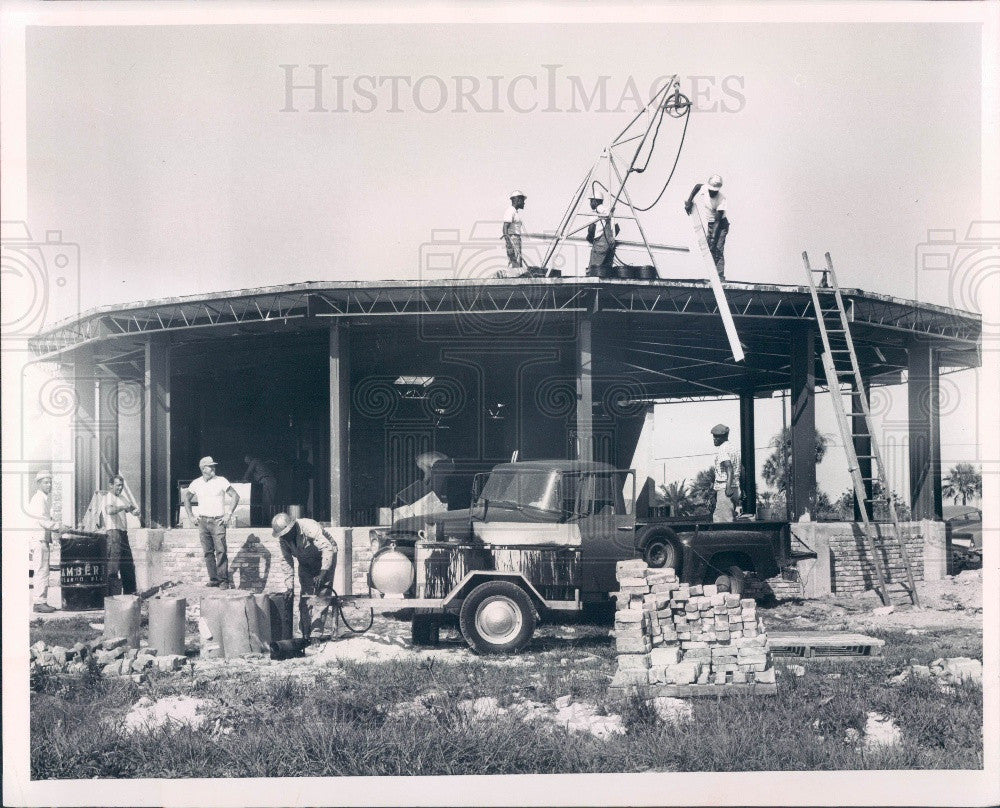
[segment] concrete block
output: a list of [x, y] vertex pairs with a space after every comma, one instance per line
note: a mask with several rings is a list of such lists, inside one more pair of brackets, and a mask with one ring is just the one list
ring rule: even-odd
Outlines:
[[650, 666], [650, 657], [646, 654], [626, 654], [618, 656], [618, 666], [619, 670], [625, 670], [648, 669]]
[[775, 684], [775, 672], [774, 668], [767, 668], [760, 671], [756, 672], [754, 677], [756, 682], [770, 684]]
[[630, 559], [620, 561], [616, 563], [616, 576], [619, 580], [625, 577], [636, 577], [644, 574], [648, 567], [645, 561], [638, 559]]
[[645, 578], [641, 577], [625, 577], [619, 579], [620, 591], [635, 589], [642, 589], [648, 591]]
[[655, 667], [664, 667], [674, 665], [681, 661], [681, 650], [676, 646], [654, 648], [650, 653], [650, 664]]
[[640, 610], [629, 609], [616, 612], [615, 617], [615, 624], [628, 624], [641, 623], [643, 620], [643, 612]]
[[643, 669], [641, 670], [618, 670], [614, 675], [610, 684], [611, 687], [625, 687], [644, 686], [649, 684], [648, 670]]

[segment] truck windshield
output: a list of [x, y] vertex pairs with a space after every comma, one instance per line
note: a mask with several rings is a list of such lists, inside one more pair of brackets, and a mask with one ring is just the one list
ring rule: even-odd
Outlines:
[[[521, 509], [526, 508], [561, 513], [565, 512], [565, 496], [563, 475], [558, 471], [508, 471], [504, 470], [491, 472], [480, 496], [489, 501], [491, 507], [509, 507]], [[571, 494], [569, 509], [573, 507]]]

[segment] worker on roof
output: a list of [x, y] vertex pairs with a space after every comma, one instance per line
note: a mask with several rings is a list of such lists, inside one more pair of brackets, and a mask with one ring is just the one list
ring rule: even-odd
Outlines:
[[292, 519], [289, 514], [280, 511], [272, 520], [272, 535], [278, 539], [283, 563], [285, 590], [285, 597], [294, 598], [295, 561], [298, 562], [300, 625], [304, 637], [310, 637], [312, 623], [312, 610], [309, 599], [313, 595], [331, 595], [333, 590], [333, 578], [336, 567], [338, 549], [335, 539], [315, 520], [307, 518]]
[[729, 427], [721, 423], [714, 426], [711, 431], [716, 450], [713, 464], [714, 472], [714, 482], [713, 487], [716, 493], [716, 500], [712, 518], [712, 522], [732, 522], [736, 519], [734, 502], [739, 494], [738, 476], [739, 460], [729, 441]]
[[441, 452], [433, 451], [420, 454], [415, 459], [415, 463], [421, 472], [422, 478], [398, 492], [392, 502], [394, 521], [413, 516], [430, 516], [447, 510], [449, 478], [454, 473], [455, 465], [453, 461]]
[[727, 215], [726, 198], [721, 192], [723, 181], [720, 175], [716, 174], [711, 176], [706, 184], [696, 184], [684, 204], [685, 211], [690, 214], [693, 208], [697, 206], [710, 250], [720, 279], [724, 280], [725, 263], [724, 248], [730, 225]]
[[592, 246], [589, 264], [586, 272], [587, 276], [607, 276], [613, 264], [616, 247], [616, 237], [621, 230], [617, 223], [612, 224], [612, 220], [608, 210], [604, 206], [604, 199], [603, 192], [596, 189], [590, 199], [591, 210], [599, 217], [588, 226], [587, 240]]
[[511, 204], [504, 215], [502, 232], [505, 241], [509, 267], [519, 269], [523, 268], [522, 248], [523, 222], [521, 216], [521, 212], [524, 208], [526, 197], [522, 191], [516, 190], [510, 194]]

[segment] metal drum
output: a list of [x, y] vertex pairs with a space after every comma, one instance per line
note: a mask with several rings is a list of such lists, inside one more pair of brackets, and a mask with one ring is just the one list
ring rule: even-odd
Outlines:
[[538, 590], [542, 597], [548, 600], [574, 600], [579, 583], [580, 549], [576, 547], [563, 547], [547, 545], [494, 545], [492, 551], [496, 570], [501, 571], [522, 573]]
[[96, 610], [103, 609], [108, 586], [107, 575], [107, 537], [99, 534], [86, 534], [82, 535], [63, 535], [60, 540], [60, 583], [62, 599], [62, 608], [69, 611], [80, 610]]
[[651, 280], [656, 279], [659, 277], [655, 266], [651, 265], [644, 265], [639, 267], [639, 279], [646, 280]]

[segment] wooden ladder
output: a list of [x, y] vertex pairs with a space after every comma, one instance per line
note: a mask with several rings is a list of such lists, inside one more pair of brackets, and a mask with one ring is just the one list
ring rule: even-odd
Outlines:
[[[823, 346], [822, 361], [857, 501], [867, 545], [877, 577], [879, 595], [884, 605], [890, 605], [891, 601], [886, 571], [888, 564], [888, 550], [893, 544], [898, 550], [906, 578], [904, 587], [911, 603], [919, 606], [913, 571], [899, 519], [896, 503], [891, 494], [879, 443], [876, 439], [867, 395], [858, 363], [844, 302], [829, 253], [825, 254], [826, 268], [817, 270], [811, 268], [807, 252], [802, 252], [803, 261]], [[888, 530], [880, 531], [873, 522], [871, 509], [875, 502], [886, 502], [890, 521]], [[850, 387], [849, 395], [859, 403], [861, 412], [852, 410], [849, 421], [840, 393], [844, 383]], [[855, 442], [865, 439], [870, 447], [871, 455], [858, 455]], [[874, 461], [872, 477], [862, 474], [861, 460]], [[819, 285], [815, 280], [816, 275], [823, 275]], [[885, 567], [881, 554], [886, 551]]]

